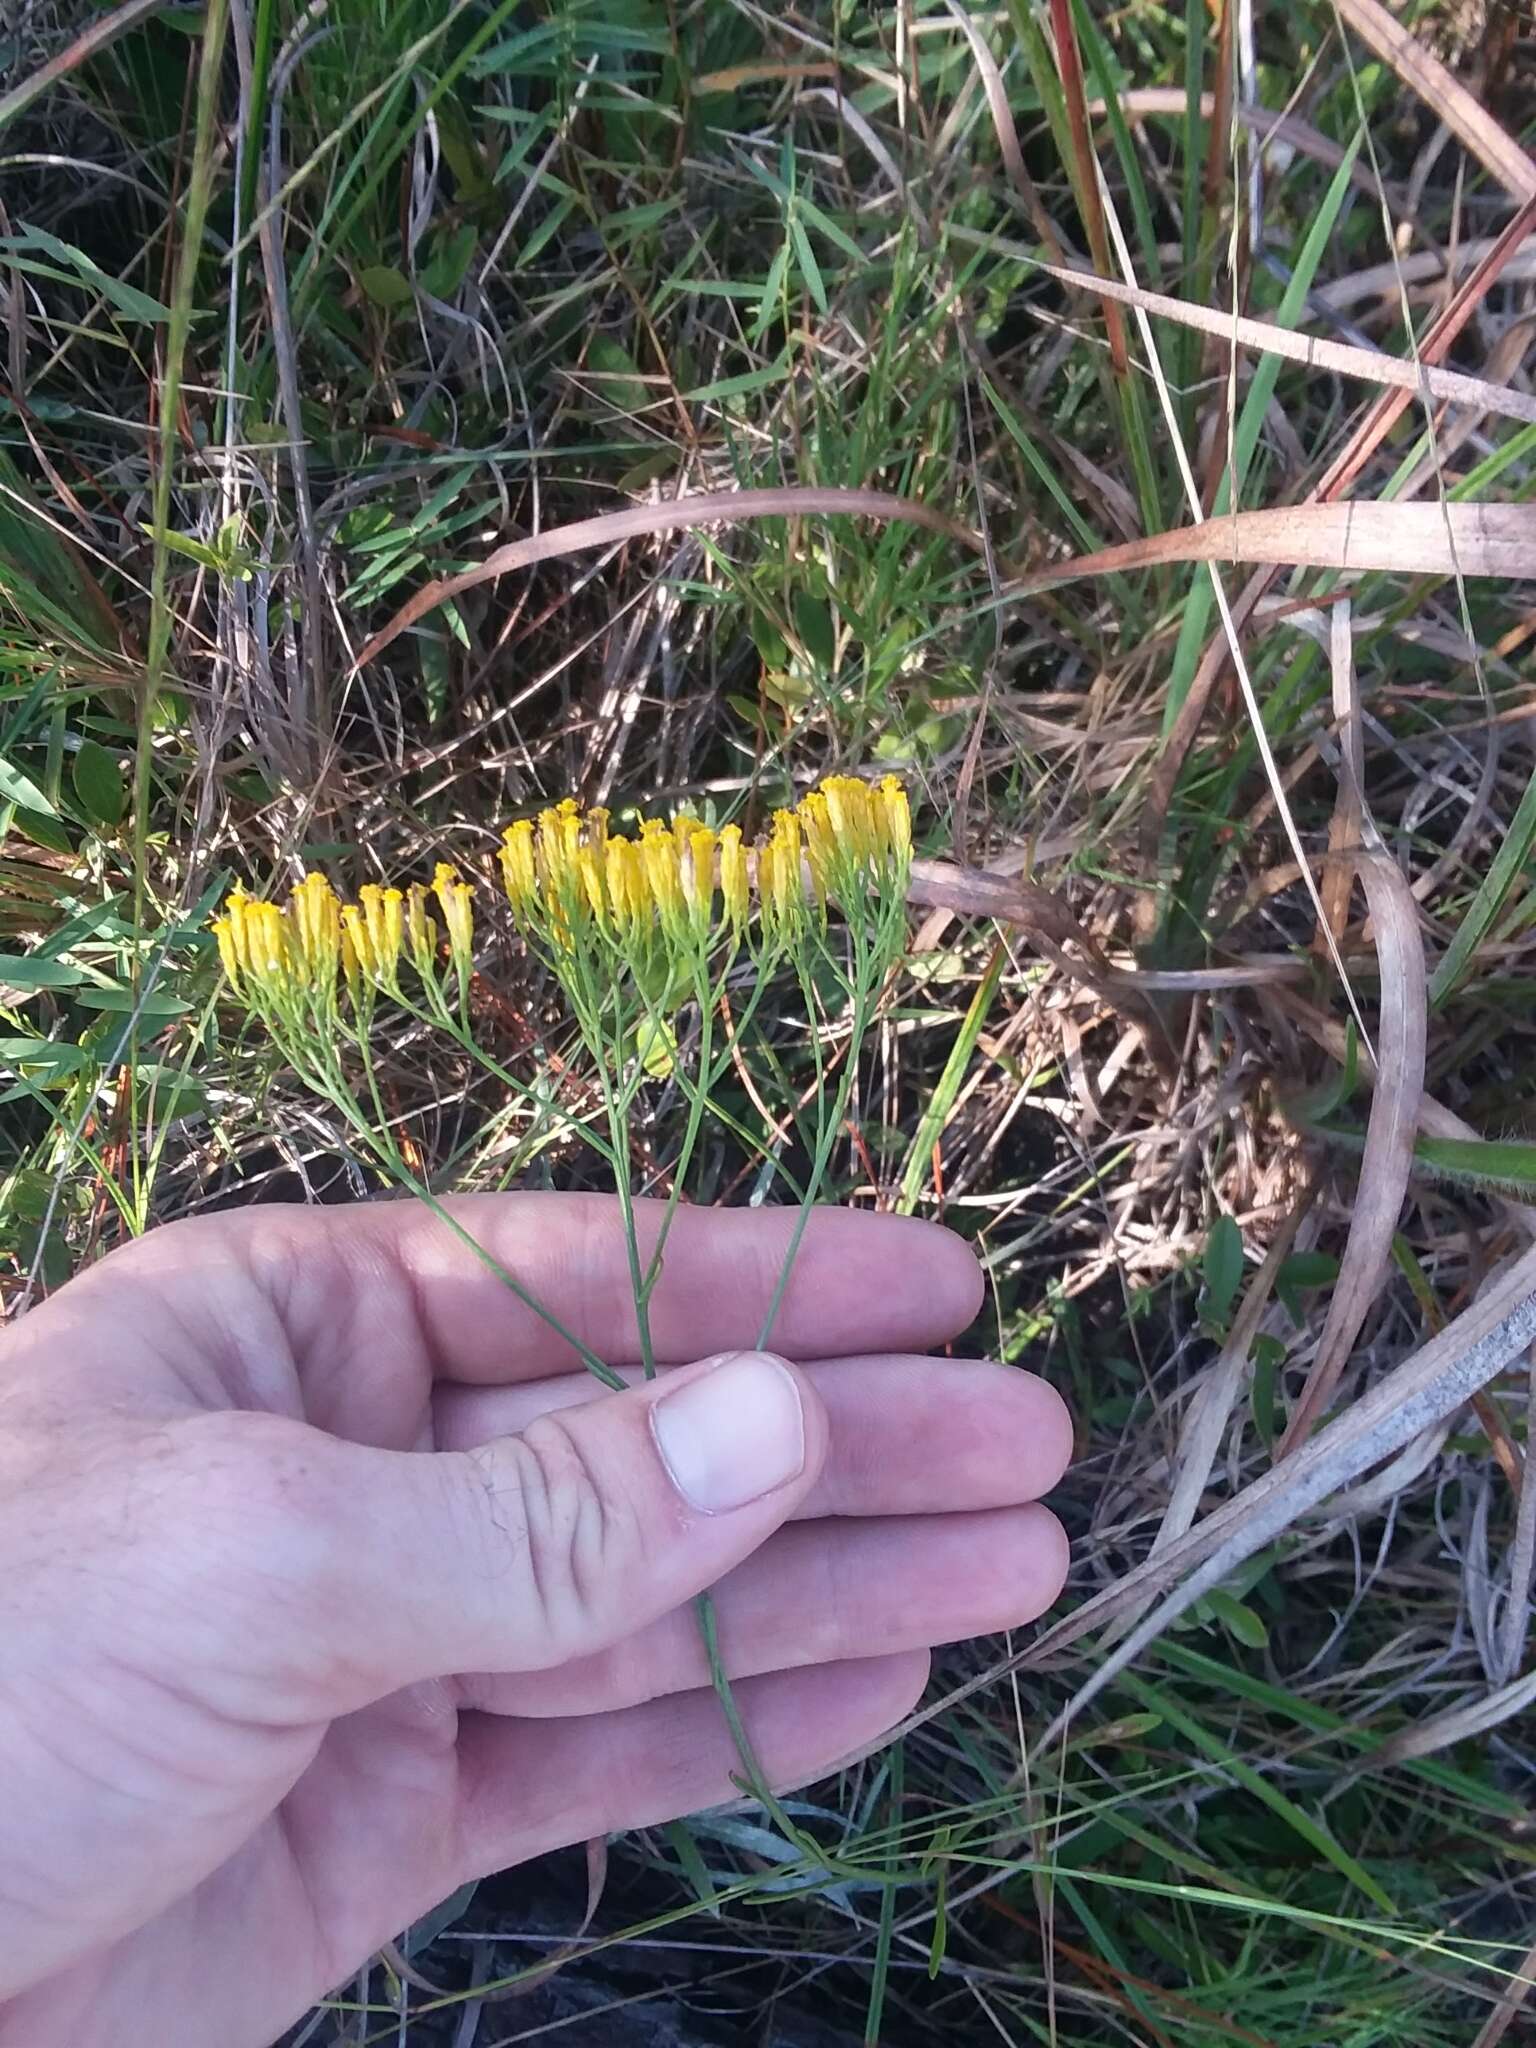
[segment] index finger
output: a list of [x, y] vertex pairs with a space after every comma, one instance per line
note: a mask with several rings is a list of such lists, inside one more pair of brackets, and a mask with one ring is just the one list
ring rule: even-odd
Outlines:
[[[484, 1384], [552, 1375], [580, 1365], [579, 1353], [515, 1295], [427, 1206], [411, 1200], [340, 1209], [262, 1210], [250, 1216], [255, 1252], [273, 1255], [284, 1267], [285, 1320], [296, 1337], [307, 1320], [303, 1294], [313, 1288], [317, 1329], [334, 1347], [338, 1300], [369, 1292], [408, 1308], [436, 1378]], [[790, 1358], [926, 1350], [958, 1334], [974, 1318], [982, 1297], [981, 1273], [967, 1245], [950, 1231], [919, 1220], [824, 1206], [810, 1215], [768, 1343]], [[442, 1204], [462, 1229], [590, 1350], [615, 1367], [639, 1362], [640, 1349], [622, 1210], [616, 1198], [592, 1194], [509, 1194], [459, 1197]], [[793, 1209], [719, 1210], [684, 1206], [675, 1213], [648, 1313], [657, 1361], [677, 1364], [757, 1343], [798, 1221]], [[665, 1204], [641, 1200], [634, 1207], [642, 1270], [657, 1243]]]

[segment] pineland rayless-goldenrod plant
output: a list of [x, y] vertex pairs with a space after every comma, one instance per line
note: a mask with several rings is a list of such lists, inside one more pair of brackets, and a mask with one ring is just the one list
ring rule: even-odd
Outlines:
[[[814, 1020], [831, 990], [842, 998], [843, 1060], [834, 1080], [819, 1033], [812, 1032], [816, 1084], [810, 1170], [795, 1192], [799, 1214], [757, 1342], [769, 1343], [812, 1205], [821, 1189], [855, 1079], [860, 1045], [905, 939], [905, 902], [912, 852], [909, 806], [900, 780], [889, 775], [875, 784], [832, 776], [791, 809], [780, 810], [755, 848], [732, 823], [718, 830], [694, 817], [641, 818], [632, 834], [613, 830], [609, 812], [567, 800], [505, 828], [499, 853], [500, 882], [523, 940], [562, 990], [590, 1066], [599, 1108], [595, 1126], [556, 1108], [539, 1075], [516, 1076], [477, 1041], [470, 997], [475, 953], [474, 888], [450, 863], [438, 864], [431, 885], [359, 888], [355, 902], [339, 898], [326, 876], [306, 873], [281, 906], [234, 889], [213, 926], [227, 983], [301, 1082], [336, 1108], [384, 1171], [423, 1200], [518, 1297], [562, 1334], [605, 1385], [622, 1382], [461, 1225], [407, 1161], [384, 1109], [373, 1053], [374, 1022], [386, 1004], [449, 1039], [530, 1110], [536, 1125], [562, 1124], [590, 1144], [612, 1172], [625, 1226], [641, 1363], [648, 1378], [656, 1370], [648, 1314], [672, 1222], [707, 1119], [714, 1113], [740, 1139], [754, 1140], [713, 1098], [765, 995], [781, 976], [793, 977]], [[680, 1089], [688, 1110], [657, 1235], [647, 1256], [639, 1245], [629, 1168], [631, 1119], [646, 1083], [663, 1075]], [[707, 1595], [698, 1615], [717, 1690], [753, 1792], [770, 1803], [720, 1665]], [[757, 1144], [770, 1159], [771, 1132]]]

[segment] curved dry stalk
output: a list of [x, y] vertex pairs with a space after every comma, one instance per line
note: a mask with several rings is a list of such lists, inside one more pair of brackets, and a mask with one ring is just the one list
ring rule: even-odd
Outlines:
[[1221, 340], [1282, 357], [1311, 369], [1325, 371], [1528, 422], [1536, 421], [1536, 397], [1489, 380], [1322, 337], [1297, 332], [1274, 323], [1204, 306], [1053, 263], [1041, 263], [1037, 266], [1064, 284], [1141, 309]]
[[1157, 1556], [1192, 1527], [1241, 1384], [1243, 1372], [1277, 1277], [1316, 1198], [1318, 1183], [1314, 1178], [1282, 1222], [1257, 1273], [1251, 1279], [1216, 1362], [1210, 1368], [1187, 1413], [1173, 1461], [1174, 1475], [1163, 1517], [1148, 1555]]
[[1333, 1393], [1355, 1341], [1386, 1276], [1394, 1233], [1411, 1174], [1424, 1078], [1427, 1032], [1427, 980], [1417, 907], [1404, 876], [1385, 855], [1364, 854], [1356, 862], [1375, 929], [1382, 995], [1375, 1085], [1349, 1235], [1312, 1367], [1275, 1455], [1282, 1462], [1296, 1451]]
[[[1178, 1059], [1161, 1013], [1133, 979], [1114, 970], [1064, 900], [1039, 886], [953, 863], [918, 859], [914, 860], [906, 897], [910, 904], [994, 918], [1027, 932], [1036, 948], [1072, 979], [1088, 987], [1140, 1034], [1154, 1062], [1166, 1076], [1177, 1071]], [[1076, 960], [1063, 949], [1075, 946], [1084, 957]]]
[[894, 494], [857, 488], [806, 485], [701, 493], [650, 504], [627, 506], [536, 534], [497, 549], [482, 562], [455, 576], [434, 579], [409, 599], [361, 649], [353, 666], [359, 670], [409, 627], [440, 604], [510, 572], [628, 538], [767, 517], [855, 516], [908, 522], [945, 535], [980, 553], [982, 539], [970, 528], [927, 505]]

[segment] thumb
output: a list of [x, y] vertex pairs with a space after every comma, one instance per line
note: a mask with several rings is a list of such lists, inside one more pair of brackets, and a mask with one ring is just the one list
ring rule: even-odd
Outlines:
[[[314, 1713], [341, 1713], [403, 1686], [468, 1670], [516, 1672], [548, 1668], [608, 1647], [704, 1590], [759, 1546], [795, 1509], [817, 1478], [826, 1451], [826, 1418], [818, 1396], [797, 1370], [771, 1353], [743, 1352], [711, 1359], [625, 1391], [545, 1414], [521, 1433], [460, 1453], [400, 1453], [315, 1438], [309, 1430], [302, 1489], [269, 1472], [268, 1485], [304, 1523], [293, 1575], [274, 1607], [284, 1640], [273, 1647], [290, 1686], [306, 1668], [300, 1641], [313, 1642]], [[285, 1545], [263, 1548], [268, 1582]]]

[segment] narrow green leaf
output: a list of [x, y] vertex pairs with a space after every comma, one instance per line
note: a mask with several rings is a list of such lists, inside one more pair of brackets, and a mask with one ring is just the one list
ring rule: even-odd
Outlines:
[[[1337, 219], [1350, 188], [1349, 179], [1364, 138], [1364, 130], [1357, 131], [1306, 234], [1278, 308], [1269, 316], [1276, 325], [1294, 329], [1303, 315], [1316, 273], [1331, 242]], [[1259, 355], [1233, 433], [1232, 459], [1236, 474], [1224, 469], [1214, 504], [1213, 518], [1239, 503], [1284, 359], [1268, 353]], [[1192, 683], [1207, 635], [1214, 596], [1210, 576], [1201, 568], [1192, 585], [1170, 671], [1163, 716], [1164, 732], [1170, 731]], [[1203, 135], [1197, 112], [1191, 123]], [[1203, 0], [1193, 1], [1203, 12]]]
[[888, 1806], [888, 1845], [886, 1859], [887, 1882], [882, 1892], [864, 2033], [864, 2048], [878, 2048], [888, 1979], [898, 1887], [894, 1880], [900, 1861], [900, 1832], [903, 1815], [904, 1787], [904, 1744], [898, 1740], [891, 1748]]
[[971, 1059], [997, 993], [1008, 957], [1005, 946], [998, 944], [975, 993], [914, 1138], [895, 1207], [898, 1213], [911, 1214], [916, 1208], [931, 1167], [932, 1152], [958, 1096]]
[[680, 1868], [699, 1904], [717, 1918], [719, 1910], [716, 1888], [698, 1846], [686, 1821], [679, 1819], [666, 1824], [663, 1832], [677, 1859]]
[[1449, 1179], [1468, 1185], [1497, 1189], [1513, 1189], [1524, 1195], [1536, 1189], [1536, 1143], [1516, 1140], [1484, 1141], [1419, 1137], [1415, 1144], [1415, 1157], [1426, 1166]]
[[0, 954], [0, 987], [27, 990], [63, 989], [77, 987], [88, 979], [84, 970], [60, 961], [33, 955]]
[[829, 302], [825, 284], [812, 247], [803, 225], [797, 215], [791, 214], [787, 224], [789, 234], [794, 246], [803, 278], [819, 311], [825, 316], [829, 310]]
[[1276, 1389], [1278, 1368], [1285, 1356], [1285, 1347], [1278, 1339], [1266, 1333], [1255, 1336], [1251, 1351], [1253, 1377], [1250, 1396], [1251, 1409], [1256, 1429], [1262, 1442], [1267, 1446], [1272, 1445], [1284, 1424], [1284, 1418], [1277, 1406]]
[[795, 206], [800, 215], [837, 248], [856, 262], [862, 264], [865, 260], [864, 253], [853, 239], [821, 209], [804, 195], [798, 195]]
[[1517, 881], [1532, 875], [1532, 849], [1536, 842], [1536, 774], [1531, 775], [1508, 830], [1450, 944], [1430, 979], [1429, 993], [1432, 1006], [1439, 1007], [1456, 991], [1473, 963], [1474, 955]]
[[683, 393], [684, 398], [690, 403], [704, 403], [744, 395], [763, 390], [783, 381], [788, 373], [788, 358], [782, 354], [771, 363], [758, 370], [719, 380]]
[[778, 311], [788, 268], [790, 244], [787, 238], [779, 246], [764, 282], [757, 313], [750, 332], [751, 338], [754, 342], [760, 338]]
[[92, 1059], [89, 1050], [77, 1044], [43, 1038], [12, 1037], [0, 1039], [0, 1063], [10, 1068], [42, 1069], [46, 1073], [61, 1075], [76, 1071]]
[[74, 1000], [83, 1007], [113, 1013], [129, 1013], [137, 1009], [141, 1017], [149, 1021], [164, 1020], [186, 1013], [190, 1006], [179, 998], [154, 992], [140, 1000], [130, 988], [91, 988], [81, 990]]
[[12, 803], [23, 809], [49, 817], [57, 816], [56, 809], [43, 792], [31, 779], [0, 756], [0, 803]]
[[1377, 1881], [1332, 1835], [1266, 1778], [1233, 1753], [1165, 1691], [1129, 1672], [1117, 1682], [1146, 1708], [1161, 1714], [1166, 1722], [1181, 1733], [1204, 1755], [1275, 1814], [1306, 1844], [1385, 1914], [1396, 1918], [1397, 1906]]
[[153, 324], [170, 319], [170, 309], [158, 300], [106, 272], [84, 251], [39, 228], [19, 225], [16, 235], [0, 238], [0, 246], [15, 251], [31, 248], [49, 255], [77, 275], [73, 280], [99, 293], [128, 317]]

